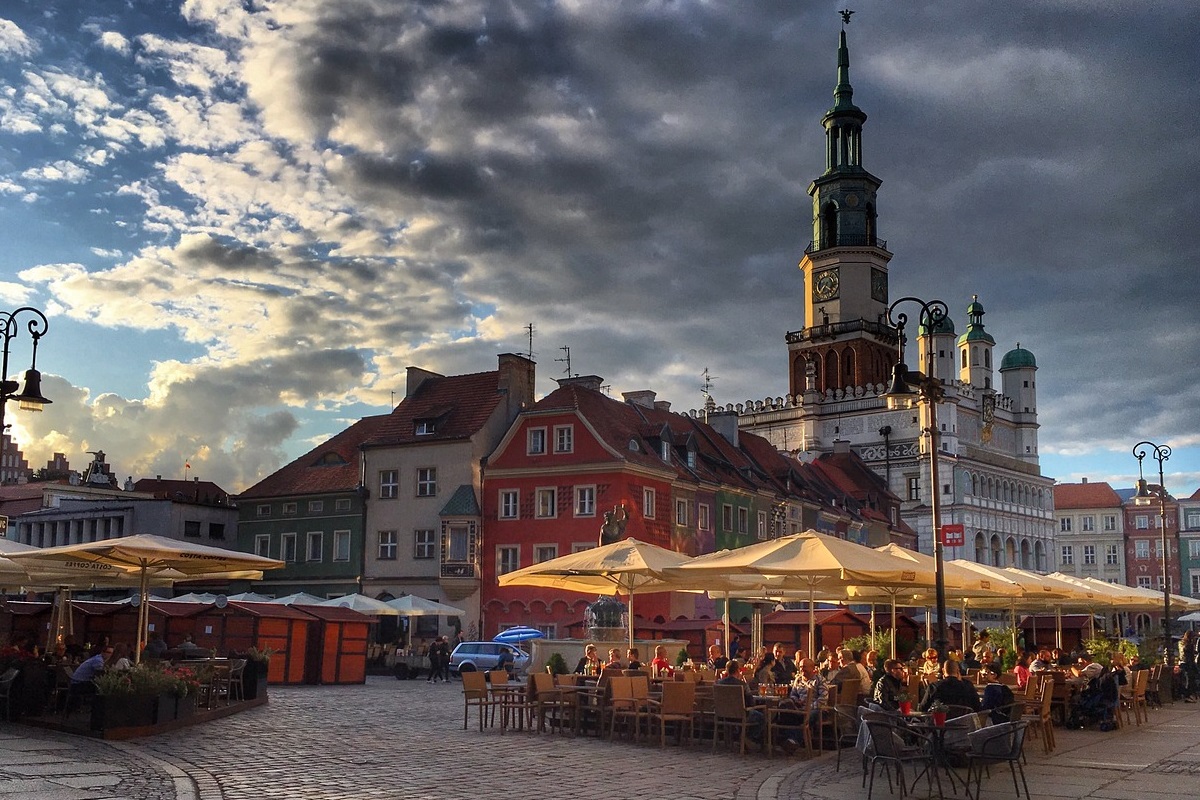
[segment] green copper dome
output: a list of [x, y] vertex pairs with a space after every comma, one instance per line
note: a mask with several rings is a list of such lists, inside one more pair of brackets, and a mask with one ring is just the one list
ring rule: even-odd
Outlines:
[[919, 335], [923, 336], [933, 334], [951, 335], [952, 336], [956, 334], [955, 327], [952, 319], [947, 314], [939, 320], [932, 331], [929, 331], [928, 318], [923, 316], [918, 331]]
[[1001, 361], [1000, 370], [1002, 371], [1021, 368], [1032, 368], [1036, 369], [1036, 361], [1033, 353], [1026, 349], [1021, 348], [1018, 342], [1016, 348], [1006, 353]]
[[966, 332], [957, 339], [957, 344], [961, 346], [970, 342], [983, 342], [994, 345], [995, 341], [991, 335], [986, 332], [982, 321], [985, 311], [977, 296], [973, 296], [972, 301], [967, 308], [968, 320], [968, 326]]

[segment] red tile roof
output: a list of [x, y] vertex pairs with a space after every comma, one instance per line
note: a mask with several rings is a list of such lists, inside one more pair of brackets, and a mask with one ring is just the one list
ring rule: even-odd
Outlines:
[[[482, 428], [504, 397], [500, 390], [500, 370], [456, 376], [436, 376], [425, 379], [413, 394], [405, 398], [391, 413], [375, 435], [363, 443], [365, 448], [424, 442], [453, 440], [470, 438]], [[417, 435], [415, 425], [418, 420], [435, 422], [434, 433]]]
[[1075, 484], [1057, 484], [1053, 486], [1054, 505], [1056, 509], [1118, 508], [1122, 505], [1120, 498], [1107, 482], [1088, 482]]
[[209, 481], [168, 480], [144, 478], [134, 483], [134, 491], [149, 493], [158, 499], [179, 500], [187, 502], [210, 504], [228, 504], [229, 494], [216, 484]]
[[360, 459], [359, 446], [367, 439], [375, 435], [390, 415], [377, 415], [363, 419], [262, 480], [239, 495], [239, 499], [262, 498], [349, 491], [354, 490], [360, 483]]

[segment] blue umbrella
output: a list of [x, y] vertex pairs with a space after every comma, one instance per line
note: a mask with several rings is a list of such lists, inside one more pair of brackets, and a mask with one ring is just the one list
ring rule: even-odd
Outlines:
[[533, 628], [524, 626], [519, 626], [504, 630], [495, 636], [493, 641], [502, 643], [517, 644], [529, 640], [546, 637], [543, 632]]

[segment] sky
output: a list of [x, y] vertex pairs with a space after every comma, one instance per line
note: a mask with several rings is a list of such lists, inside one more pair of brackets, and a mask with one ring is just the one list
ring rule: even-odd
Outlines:
[[[50, 405], [43, 414], [7, 413], [33, 467], [60, 451], [81, 469], [90, 450], [103, 449], [119, 478], [190, 475], [238, 492], [363, 415], [384, 413], [403, 396], [407, 365], [453, 374], [495, 370], [497, 353], [528, 351], [531, 322], [540, 395], [553, 390], [569, 346], [573, 373], [602, 375], [613, 394], [651, 388], [680, 411], [701, 407], [704, 370], [719, 405], [787, 394], [787, 331], [803, 328], [803, 278], [796, 265], [812, 235], [808, 183], [824, 169], [822, 115], [832, 104], [840, 10], [847, 2], [684, 0], [495, 2], [266, 0], [7, 0], [0, 16], [0, 309], [34, 305], [50, 317], [37, 357]], [[855, 103], [866, 112], [863, 165], [881, 180], [878, 229], [891, 251], [890, 292], [946, 301], [960, 331], [971, 295], [978, 295], [999, 355], [1018, 344], [1036, 354], [1042, 473], [1069, 482], [1085, 477], [1130, 487], [1138, 475], [1131, 447], [1143, 438], [1172, 447], [1165, 484], [1178, 495], [1200, 489], [1200, 203], [1199, 5], [1192, 0], [940, 0], [918, 3], [860, 0], [848, 29]], [[13, 340], [11, 373], [27, 368], [30, 339]]]

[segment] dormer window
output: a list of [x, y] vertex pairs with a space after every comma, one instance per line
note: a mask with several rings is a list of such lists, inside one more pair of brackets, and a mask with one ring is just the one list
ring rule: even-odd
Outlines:
[[415, 424], [415, 435], [431, 435], [436, 433], [436, 420], [418, 420]]
[[691, 469], [696, 469], [696, 451], [689, 448], [686, 453], [686, 460], [687, 466]]
[[660, 444], [660, 453], [662, 460], [669, 462], [670, 460], [671, 448], [670, 443], [664, 440]]

